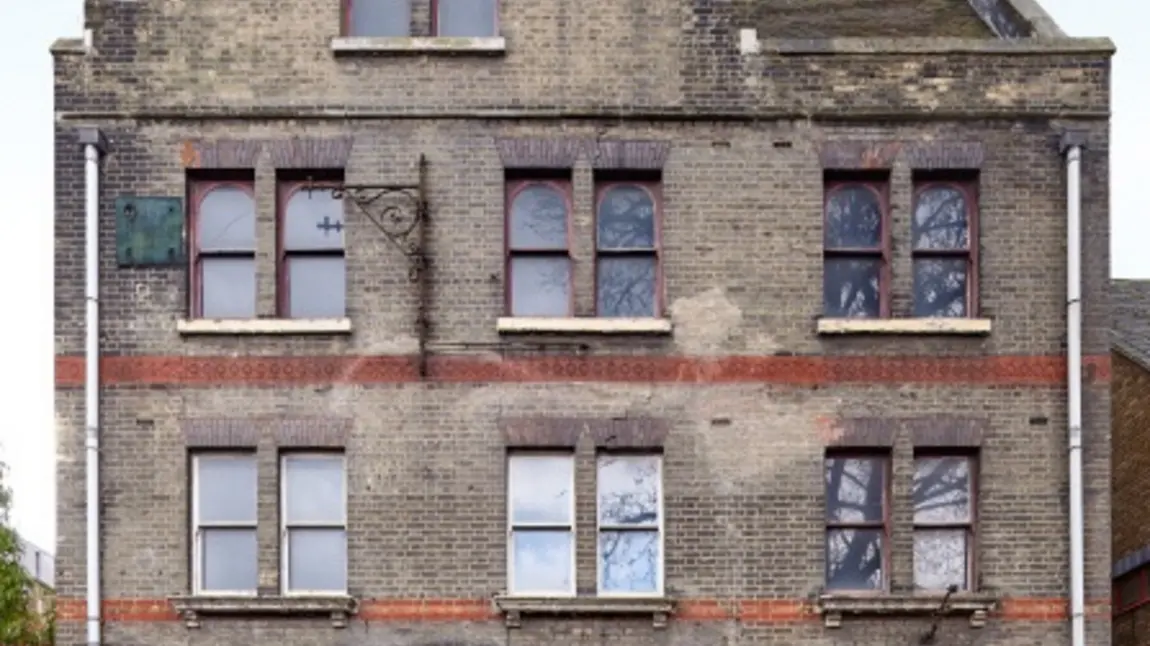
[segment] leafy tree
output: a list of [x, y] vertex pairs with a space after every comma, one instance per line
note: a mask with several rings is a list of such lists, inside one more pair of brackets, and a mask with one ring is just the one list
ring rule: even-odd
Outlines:
[[54, 636], [52, 616], [40, 616], [32, 607], [30, 595], [32, 588], [36, 584], [22, 566], [20, 562], [22, 548], [16, 532], [9, 524], [9, 511], [11, 500], [11, 492], [4, 482], [7, 467], [0, 462], [0, 644], [35, 646], [51, 644]]

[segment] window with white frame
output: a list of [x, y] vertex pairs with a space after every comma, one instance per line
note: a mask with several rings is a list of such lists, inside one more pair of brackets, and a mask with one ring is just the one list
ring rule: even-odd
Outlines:
[[509, 457], [508, 480], [509, 541], [508, 548], [509, 590], [511, 594], [533, 596], [570, 596], [575, 594], [574, 456], [569, 454], [516, 454]]
[[282, 581], [285, 594], [345, 594], [347, 587], [346, 481], [344, 456], [340, 454], [287, 454], [282, 457], [281, 473], [282, 499]]
[[663, 540], [662, 459], [659, 455], [601, 454], [598, 459], [597, 474], [598, 506], [598, 591], [600, 595], [659, 596], [663, 590]]
[[192, 544], [193, 593], [201, 594], [255, 595], [258, 584], [257, 501], [257, 464], [254, 454], [202, 454], [193, 457]]

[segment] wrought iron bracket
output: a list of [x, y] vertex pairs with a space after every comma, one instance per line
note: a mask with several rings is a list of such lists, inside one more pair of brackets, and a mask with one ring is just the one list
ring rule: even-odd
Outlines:
[[429, 208], [426, 192], [426, 173], [427, 163], [425, 155], [420, 155], [418, 166], [418, 181], [414, 184], [338, 184], [333, 190], [333, 198], [349, 200], [360, 213], [370, 221], [383, 233], [387, 240], [409, 260], [408, 280], [416, 283], [428, 264], [420, 229], [426, 226], [429, 215]]

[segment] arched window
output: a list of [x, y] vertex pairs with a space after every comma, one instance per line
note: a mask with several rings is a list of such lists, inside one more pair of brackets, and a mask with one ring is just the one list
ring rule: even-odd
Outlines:
[[192, 184], [192, 235], [193, 244], [192, 315], [204, 318], [235, 319], [255, 318], [256, 313], [256, 266], [255, 259], [256, 241], [255, 208], [251, 184], [242, 182], [206, 183]]
[[279, 307], [281, 315], [288, 318], [341, 318], [346, 316], [346, 274], [344, 201], [336, 197], [333, 186], [320, 184], [283, 183], [280, 190], [280, 228]]
[[968, 183], [949, 181], [927, 181], [916, 185], [912, 222], [913, 284], [913, 311], [915, 317], [974, 317], [977, 269], [976, 238], [974, 234], [976, 200], [973, 190]]
[[556, 180], [537, 181], [531, 180], [509, 183], [507, 201], [507, 223], [508, 277], [507, 308], [510, 316], [562, 317], [573, 315], [571, 262], [569, 250], [570, 182]]
[[889, 239], [886, 190], [885, 184], [859, 181], [834, 182], [828, 185], [824, 205], [824, 315], [835, 318], [887, 316], [889, 312]]
[[599, 186], [596, 213], [596, 315], [602, 317], [654, 317], [660, 315], [661, 270], [659, 260], [659, 200], [655, 185], [643, 182], [617, 182]]

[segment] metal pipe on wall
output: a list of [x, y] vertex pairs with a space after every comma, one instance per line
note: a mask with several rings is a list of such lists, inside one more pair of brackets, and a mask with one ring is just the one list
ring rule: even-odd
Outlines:
[[1072, 646], [1085, 646], [1084, 519], [1082, 441], [1082, 384], [1081, 247], [1081, 168], [1082, 145], [1079, 138], [1068, 135], [1063, 141], [1066, 169], [1067, 201], [1067, 340], [1069, 490], [1070, 606]]
[[84, 149], [85, 165], [85, 397], [86, 505], [86, 608], [87, 642], [89, 646], [98, 646], [101, 641], [101, 585], [99, 483], [99, 448], [100, 444], [99, 415], [99, 367], [100, 355], [99, 332], [99, 233], [100, 159], [105, 147], [102, 135], [96, 128], [82, 128], [80, 132], [80, 142]]

